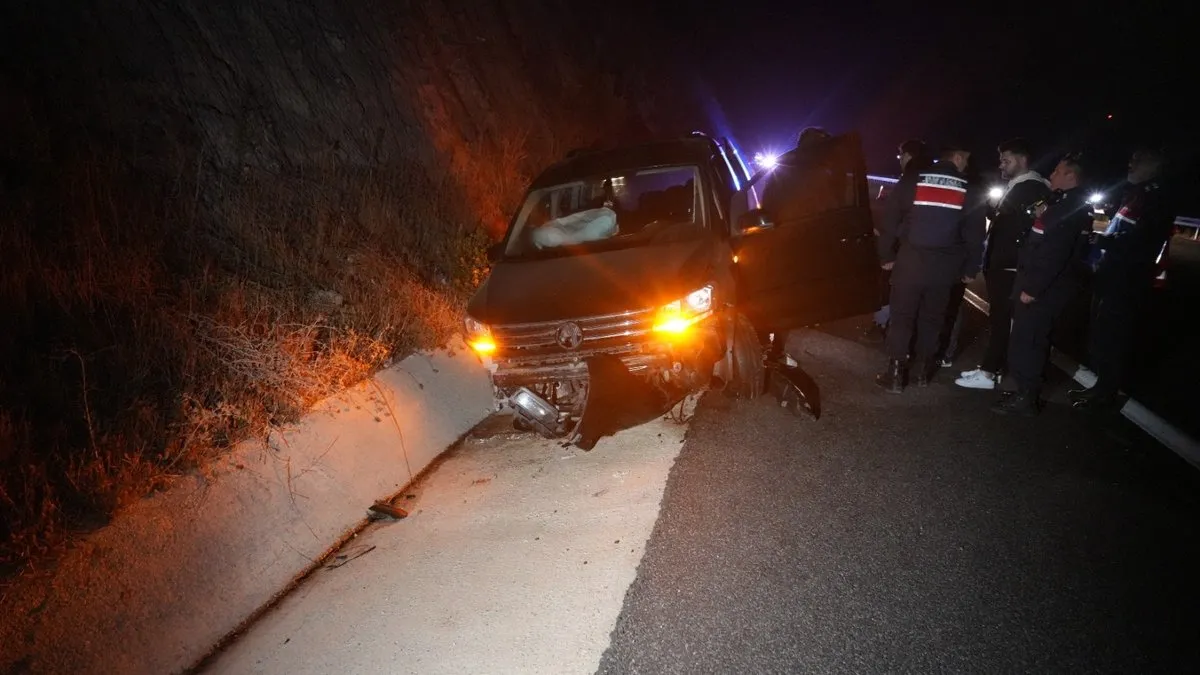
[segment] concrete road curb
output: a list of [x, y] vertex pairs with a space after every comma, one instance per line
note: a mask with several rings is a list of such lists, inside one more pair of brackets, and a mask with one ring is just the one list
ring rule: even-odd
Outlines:
[[448, 351], [413, 355], [319, 405], [299, 423], [263, 440], [242, 443], [199, 473], [178, 479], [170, 489], [134, 504], [68, 551], [52, 570], [23, 577], [0, 593], [0, 672], [116, 672], [128, 674], [181, 672], [196, 663], [216, 644], [271, 602], [363, 522], [369, 506], [404, 489], [422, 470], [490, 413], [491, 393], [484, 370], [460, 340]]
[[[1200, 444], [1177, 427], [1158, 415], [1130, 396], [1120, 410], [1121, 414], [1147, 433], [1200, 470]], [[1094, 386], [1096, 379], [1095, 374], [1075, 361], [1065, 354], [1055, 349], [1051, 356], [1051, 362], [1070, 376], [1076, 382], [1085, 387]], [[987, 315], [990, 310], [990, 303], [969, 289], [965, 293], [965, 299], [978, 310]]]

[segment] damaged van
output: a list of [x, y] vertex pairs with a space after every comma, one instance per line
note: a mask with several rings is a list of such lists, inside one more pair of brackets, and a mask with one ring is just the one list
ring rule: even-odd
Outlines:
[[[466, 339], [490, 373], [497, 409], [512, 409], [515, 425], [589, 450], [602, 437], [645, 419], [626, 419], [631, 415], [659, 416], [687, 395], [710, 387], [741, 397], [756, 397], [773, 388], [783, 404], [812, 409], [794, 359], [769, 349], [773, 333], [873, 311], [878, 303], [878, 262], [875, 251], [864, 159], [857, 134], [836, 135], [815, 149], [817, 198], [810, 212], [790, 213], [781, 223], [760, 207], [759, 187], [728, 140], [696, 135], [625, 148], [577, 152], [544, 170], [529, 187], [502, 240], [489, 251], [493, 269], [467, 305]], [[777, 387], [769, 387], [771, 374], [780, 374]]]

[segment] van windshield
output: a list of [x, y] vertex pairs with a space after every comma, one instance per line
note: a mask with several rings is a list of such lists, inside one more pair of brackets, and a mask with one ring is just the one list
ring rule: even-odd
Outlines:
[[525, 257], [578, 248], [622, 248], [679, 239], [689, 239], [703, 232], [702, 202], [698, 167], [692, 166], [674, 166], [623, 171], [542, 188], [531, 192], [520, 209], [505, 251], [506, 257]]

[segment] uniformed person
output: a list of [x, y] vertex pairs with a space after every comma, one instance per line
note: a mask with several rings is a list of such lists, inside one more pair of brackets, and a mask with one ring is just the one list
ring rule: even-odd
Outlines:
[[891, 323], [885, 341], [888, 362], [886, 370], [875, 378], [878, 385], [893, 393], [902, 392], [909, 372], [908, 356], [915, 332], [914, 382], [919, 386], [927, 385], [937, 365], [935, 357], [953, 286], [979, 267], [985, 230], [985, 194], [981, 187], [970, 185], [965, 173], [970, 153], [961, 146], [948, 146], [932, 166], [918, 173], [914, 182], [897, 184], [895, 199], [891, 200], [879, 225], [878, 252], [882, 267], [891, 271]]
[[1093, 388], [1069, 392], [1076, 408], [1094, 408], [1106, 406], [1115, 399], [1122, 382], [1141, 308], [1145, 306], [1154, 282], [1157, 258], [1172, 231], [1176, 215], [1173, 204], [1162, 184], [1165, 156], [1161, 150], [1143, 149], [1132, 154], [1127, 176], [1130, 187], [1105, 232], [1096, 238], [1095, 247], [1099, 256], [1093, 279], [1093, 298], [1089, 334], [1089, 360], [1098, 377]]
[[1092, 228], [1091, 210], [1082, 185], [1084, 175], [1078, 155], [1069, 155], [1060, 160], [1050, 178], [1052, 194], [1048, 201], [1034, 206], [1033, 226], [1018, 251], [1017, 272], [1013, 289], [1013, 320], [1008, 349], [1007, 369], [1017, 384], [1016, 395], [1003, 395], [992, 407], [993, 411], [1003, 414], [1036, 415], [1039, 411], [1043, 372], [1049, 355], [1050, 339], [1054, 323], [1080, 288], [1087, 244]]
[[[897, 200], [909, 198], [910, 189], [918, 182], [920, 172], [928, 169], [932, 163], [926, 143], [918, 139], [910, 139], [899, 144], [897, 156], [900, 166], [901, 174], [896, 184], [882, 203], [882, 208], [878, 214], [873, 213], [873, 218], [878, 222], [891, 209], [904, 208], [904, 204], [897, 205]], [[869, 341], [882, 342], [886, 335], [886, 331], [890, 321], [890, 270], [884, 269], [880, 276], [880, 308], [874, 313], [872, 324], [862, 336]], [[875, 232], [877, 237], [880, 233], [876, 227]]]

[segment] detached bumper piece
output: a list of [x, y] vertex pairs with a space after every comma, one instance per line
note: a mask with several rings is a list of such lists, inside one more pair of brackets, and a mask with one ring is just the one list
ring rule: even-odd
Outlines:
[[570, 441], [583, 450], [591, 450], [603, 436], [612, 435], [618, 431], [645, 423], [663, 414], [670, 409], [673, 399], [667, 391], [649, 384], [646, 380], [631, 373], [619, 357], [600, 355], [587, 359], [589, 387], [581, 418]]
[[820, 392], [817, 383], [792, 359], [785, 354], [777, 358], [766, 359], [767, 388], [775, 397], [780, 406], [786, 408], [794, 414], [819, 419], [821, 411]]

